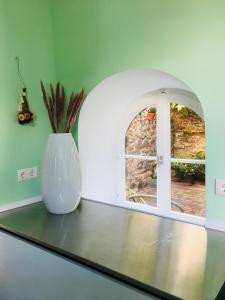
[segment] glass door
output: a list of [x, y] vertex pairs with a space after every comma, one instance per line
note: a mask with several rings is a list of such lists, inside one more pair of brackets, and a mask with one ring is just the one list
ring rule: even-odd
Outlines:
[[151, 105], [151, 106], [141, 111], [133, 120], [130, 124], [126, 132], [125, 147], [125, 162], [126, 184], [126, 201], [153, 207], [157, 207], [157, 160], [157, 105]]
[[204, 122], [201, 117], [189, 108], [181, 104], [171, 103], [170, 106], [170, 116], [171, 130], [170, 134], [171, 144], [171, 190], [171, 210], [174, 211], [191, 215], [203, 217], [205, 216], [205, 142], [205, 127]]
[[[205, 197], [205, 131], [204, 120], [194, 111], [183, 104], [189, 100], [190, 94], [182, 93], [171, 93], [169, 94], [161, 93], [153, 96], [155, 103], [144, 109], [132, 120], [126, 132], [125, 143], [125, 178], [126, 204], [130, 207], [185, 221], [189, 221], [198, 224], [204, 224], [205, 206], [204, 195]], [[170, 100], [175, 100], [175, 103]]]

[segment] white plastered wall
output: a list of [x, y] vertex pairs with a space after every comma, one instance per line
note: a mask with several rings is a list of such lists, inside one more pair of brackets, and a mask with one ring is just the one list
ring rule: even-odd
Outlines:
[[[121, 147], [118, 144], [123, 133], [124, 127], [128, 121], [128, 113], [131, 107], [138, 106], [137, 102], [145, 95], [161, 89], [178, 89], [192, 93], [191, 89], [184, 83], [176, 78], [166, 73], [155, 70], [129, 70], [114, 75], [107, 78], [94, 88], [87, 97], [82, 107], [80, 114], [78, 128], [78, 138], [82, 180], [82, 196], [94, 200], [116, 204], [118, 196], [118, 161]], [[196, 103], [196, 107], [201, 107], [196, 97]]]

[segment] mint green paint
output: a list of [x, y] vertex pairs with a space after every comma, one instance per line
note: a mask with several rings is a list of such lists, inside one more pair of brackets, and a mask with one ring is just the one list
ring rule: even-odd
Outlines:
[[[2, 204], [35, 196], [40, 194], [40, 186], [39, 179], [35, 179], [18, 183], [16, 175], [16, 169], [36, 166], [40, 167], [41, 159], [45, 142], [50, 129], [40, 93], [39, 82], [42, 77], [45, 81], [55, 80], [55, 74], [53, 52], [53, 41], [51, 17], [50, 5], [48, 1], [44, 0], [37, 0], [33, 1], [25, 0], [0, 0], [0, 121], [1, 119], [0, 134], [1, 139], [0, 148], [0, 203]], [[37, 116], [35, 123], [29, 126], [22, 126], [17, 123], [16, 116], [19, 97], [19, 84], [16, 71], [15, 56], [19, 56], [21, 60], [21, 67], [28, 90], [31, 110], [35, 112]]]
[[206, 121], [207, 139], [207, 219], [225, 223], [225, 197], [216, 196], [214, 190], [214, 182], [216, 177], [225, 179], [225, 96], [224, 92], [225, 76], [225, 2], [221, 0], [216, 1], [208, 0], [172, 0], [168, 1], [162, 0], [84, 0], [69, 0], [63, 1], [55, 0], [53, 8], [53, 20], [55, 36], [56, 65], [57, 77], [64, 81], [69, 88], [84, 87], [87, 92], [109, 75], [126, 69], [137, 68], [150, 68], [162, 70], [174, 75], [188, 84], [198, 96], [203, 106]]
[[[50, 129], [45, 111], [41, 102], [38, 82], [41, 77], [47, 80], [59, 79], [64, 83], [68, 91], [84, 87], [87, 92], [109, 75], [131, 68], [145, 68], [158, 69], [169, 73], [189, 84], [201, 101], [205, 115], [207, 135], [207, 219], [225, 223], [225, 197], [217, 197], [214, 192], [214, 178], [225, 178], [225, 104], [224, 93], [225, 71], [225, 2], [221, 0], [216, 1], [208, 0], [169, 0], [113, 0], [53, 0], [49, 2], [42, 0], [31, 1], [27, 0], [0, 0], [0, 96], [1, 106], [0, 115], [1, 123], [0, 172], [1, 188], [0, 199], [2, 203], [30, 197], [40, 193], [39, 181], [17, 183], [15, 173], [16, 169], [40, 164], [44, 143]], [[22, 68], [29, 90], [30, 107], [38, 114], [34, 127], [22, 127], [17, 124], [14, 117], [18, 96], [18, 85], [15, 69], [14, 58], [18, 54], [22, 60]]]

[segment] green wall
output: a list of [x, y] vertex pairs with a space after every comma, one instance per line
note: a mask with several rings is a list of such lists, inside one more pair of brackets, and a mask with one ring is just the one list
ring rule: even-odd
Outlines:
[[[221, 0], [188, 0], [113, 0], [48, 0], [0, 0], [0, 101], [1, 105], [0, 114], [1, 123], [0, 172], [1, 187], [0, 204], [33, 196], [40, 193], [39, 179], [18, 183], [16, 177], [16, 169], [40, 165], [45, 140], [50, 130], [46, 113], [41, 100], [39, 85], [39, 79], [42, 78], [47, 81], [58, 79], [64, 83], [68, 91], [84, 87], [87, 92], [109, 75], [126, 69], [137, 68], [152, 68], [168, 72], [187, 83], [199, 97], [205, 113], [207, 136], [207, 219], [225, 222], [225, 197], [216, 196], [214, 192], [214, 178], [225, 178], [225, 101], [224, 97], [225, 65], [225, 2]], [[18, 92], [19, 88], [14, 59], [16, 55], [20, 56], [22, 63], [22, 70], [28, 87], [31, 109], [37, 113], [37, 119], [34, 125], [23, 127], [17, 124], [15, 117], [18, 100]]]
[[[40, 166], [41, 159], [44, 145], [50, 129], [42, 101], [39, 85], [40, 78], [49, 81], [55, 79], [55, 71], [53, 55], [53, 41], [51, 17], [50, 3], [45, 0], [0, 0], [0, 120], [1, 120], [0, 133], [0, 204], [3, 204], [35, 196], [40, 194], [40, 186], [39, 179], [35, 179], [21, 182], [17, 182], [16, 169], [36, 166]], [[15, 56], [19, 56], [21, 60], [21, 67], [28, 90], [31, 110], [37, 114], [36, 120], [32, 126], [22, 126], [17, 123], [16, 116], [19, 97], [19, 83], [16, 69]]]
[[216, 196], [214, 192], [214, 184], [215, 178], [225, 178], [225, 96], [224, 92], [225, 72], [225, 1], [193, 0], [186, 1], [182, 0], [97, 0], [54, 0], [53, 5], [53, 19], [55, 38], [56, 69], [57, 77], [64, 81], [65, 85], [70, 88], [84, 87], [87, 92], [109, 75], [126, 69], [137, 68], [150, 68], [162, 70], [174, 75], [189, 85], [198, 96], [203, 106], [205, 115], [207, 135], [207, 216], [208, 220], [216, 220], [220, 222], [225, 222], [225, 197]]

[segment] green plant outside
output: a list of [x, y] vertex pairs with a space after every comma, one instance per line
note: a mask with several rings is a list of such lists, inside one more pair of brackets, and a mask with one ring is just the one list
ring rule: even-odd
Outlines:
[[[205, 165], [203, 164], [181, 163], [183, 162], [175, 162], [171, 163], [171, 169], [175, 171], [177, 177], [182, 178], [192, 177], [193, 181], [195, 180], [199, 180], [204, 181], [205, 179]], [[192, 154], [186, 155], [188, 154], [182, 154], [177, 158], [184, 158], [197, 159], [201, 160], [205, 159], [205, 152], [203, 151], [199, 151], [196, 155]]]
[[171, 109], [172, 111], [176, 111], [180, 113], [184, 116], [188, 116], [192, 111], [192, 110], [185, 106], [181, 104], [171, 103]]
[[154, 113], [155, 115], [156, 111], [156, 108], [154, 107], [152, 107], [148, 109], [148, 113]]

